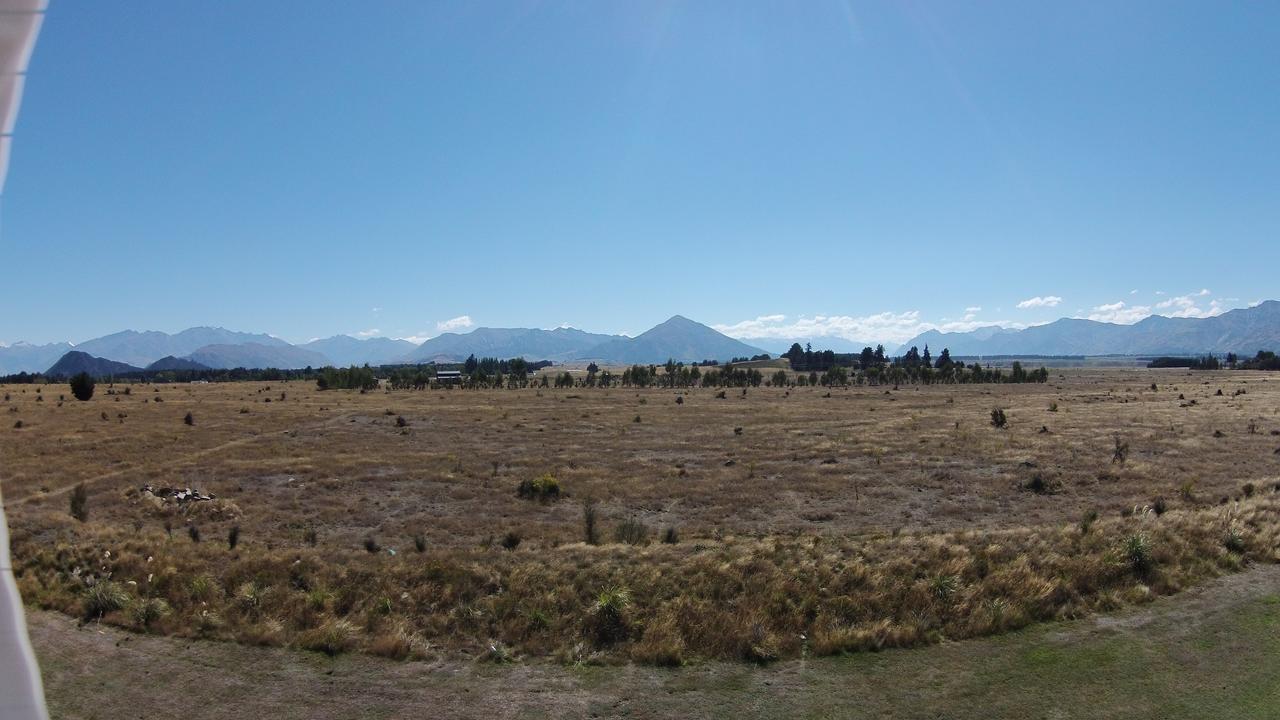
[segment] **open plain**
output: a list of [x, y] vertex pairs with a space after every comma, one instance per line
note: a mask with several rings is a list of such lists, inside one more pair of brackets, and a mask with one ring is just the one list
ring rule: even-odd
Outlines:
[[[565, 388], [320, 391], [310, 382], [100, 385], [92, 400], [77, 403], [63, 386], [5, 385], [2, 486], [20, 589], [27, 604], [136, 632], [311, 650], [335, 656], [355, 651], [426, 664], [492, 662], [490, 673], [515, 673], [507, 664], [672, 666], [716, 662], [763, 664], [901, 646], [928, 645], [1139, 605], [1277, 556], [1280, 467], [1280, 379], [1262, 373], [1056, 369], [1045, 384], [729, 388]], [[182, 503], [157, 495], [163, 486], [214, 497]], [[41, 652], [66, 653], [77, 635], [64, 632]], [[68, 506], [82, 483], [86, 520], [73, 519]], [[587, 543], [586, 514], [593, 514], [596, 543]], [[1007, 426], [992, 426], [993, 409], [1005, 410]]]

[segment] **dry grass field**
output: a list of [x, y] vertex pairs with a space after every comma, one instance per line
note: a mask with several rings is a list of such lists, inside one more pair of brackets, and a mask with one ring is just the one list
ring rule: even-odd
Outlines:
[[422, 718], [724, 718], [838, 718], [986, 720], [1039, 718], [1093, 720], [1203, 720], [1207, 718], [1274, 718], [1280, 695], [1280, 565], [1263, 566], [1212, 580], [1192, 590], [1142, 606], [1071, 622], [1043, 624], [1016, 633], [922, 648], [778, 662], [765, 667], [736, 662], [702, 662], [680, 668], [567, 666], [532, 662], [501, 666], [463, 661], [399, 662], [354, 653], [331, 658], [311, 652], [135, 634], [92, 623], [78, 627], [75, 621], [54, 612], [32, 612], [30, 626], [53, 718], [211, 720], [233, 716], [307, 720]]
[[[1259, 373], [1126, 370], [1055, 370], [1046, 384], [728, 390], [568, 389], [322, 392], [303, 382], [99, 387], [92, 401], [76, 402], [66, 386], [4, 386], [0, 478], [21, 592], [28, 603], [141, 631], [340, 652], [355, 649], [398, 658], [554, 658], [563, 662], [677, 664], [704, 657], [764, 661], [975, 636], [1147, 601], [1256, 561], [1275, 561], [1280, 544], [1280, 377]], [[143, 486], [194, 488], [216, 499], [177, 507], [139, 492]], [[517, 487], [550, 473], [560, 496], [539, 500], [519, 496]], [[72, 489], [84, 483], [88, 521], [70, 517]], [[584, 507], [595, 508], [600, 545], [584, 543]], [[994, 408], [1007, 412], [1007, 428], [989, 423]]]

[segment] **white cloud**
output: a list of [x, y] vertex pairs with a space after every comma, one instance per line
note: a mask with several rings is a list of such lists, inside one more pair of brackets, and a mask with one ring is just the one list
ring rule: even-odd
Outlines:
[[[1219, 315], [1226, 309], [1221, 301], [1213, 298], [1206, 303], [1198, 298], [1207, 298], [1211, 293], [1208, 289], [1203, 289], [1197, 292], [1165, 299], [1153, 305], [1129, 305], [1121, 301], [1094, 307], [1087, 318], [1093, 320], [1123, 324], [1132, 324], [1154, 314], [1182, 318], [1203, 318]], [[1163, 295], [1163, 291], [1156, 294]]]
[[445, 321], [437, 322], [437, 330], [440, 332], [448, 332], [471, 327], [474, 325], [471, 316], [463, 315]]
[[1121, 324], [1132, 324], [1152, 314], [1152, 308], [1148, 306], [1130, 306], [1122, 301], [1095, 306], [1086, 318], [1090, 320]]
[[380, 312], [383, 309], [380, 307], [373, 307], [372, 309], [371, 307], [371, 312], [376, 313]]
[[415, 344], [420, 344], [433, 337], [424, 331], [423, 331], [410, 335], [404, 335], [394, 339], [409, 341]]
[[1201, 291], [1181, 296], [1172, 297], [1156, 304], [1155, 308], [1163, 312], [1159, 314], [1175, 317], [1185, 317], [1200, 318], [1214, 316], [1221, 313], [1225, 310], [1217, 299], [1209, 300], [1207, 307], [1202, 307], [1199, 298], [1207, 297], [1210, 293], [1206, 288]]
[[1135, 295], [1138, 294], [1139, 291], [1136, 289], [1132, 289], [1129, 294], [1131, 295]]
[[1050, 296], [1038, 296], [1019, 302], [1016, 307], [1020, 309], [1024, 309], [1046, 307], [1055, 307], [1063, 301], [1062, 297], [1049, 295]]
[[788, 323], [785, 315], [766, 315], [732, 324], [713, 325], [714, 329], [735, 338], [772, 338], [837, 337], [858, 342], [898, 344], [932, 328], [943, 332], [964, 332], [988, 325], [999, 325], [1009, 328], [1027, 327], [1024, 323], [995, 320], [977, 320], [975, 313], [967, 312], [963, 320], [953, 321], [929, 322], [921, 320], [919, 311], [885, 312], [863, 316], [799, 316]]
[[370, 329], [359, 331], [355, 333], [355, 336], [359, 338], [367, 338], [372, 337], [378, 335], [381, 331], [377, 328], [370, 328]]
[[965, 308], [965, 313], [970, 314], [977, 313], [982, 311], [982, 306], [971, 306]]

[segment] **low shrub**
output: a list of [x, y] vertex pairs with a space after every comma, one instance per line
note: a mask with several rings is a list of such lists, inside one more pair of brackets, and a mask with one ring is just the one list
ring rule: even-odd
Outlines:
[[69, 498], [69, 512], [71, 516], [82, 523], [87, 521], [89, 516], [88, 509], [88, 493], [85, 485], [82, 481], [74, 487]]
[[1038, 473], [1021, 485], [1023, 489], [1037, 494], [1046, 495], [1056, 494], [1061, 488], [1061, 481], [1053, 478], [1046, 478], [1041, 474]]
[[517, 495], [522, 498], [548, 502], [561, 498], [561, 487], [557, 479], [550, 473], [545, 473], [540, 476], [531, 480], [526, 478], [519, 483], [517, 490]]
[[648, 528], [643, 523], [633, 518], [627, 518], [614, 527], [614, 538], [615, 542], [633, 545], [644, 545], [649, 543]]
[[590, 500], [583, 504], [583, 515], [584, 541], [589, 545], [598, 545], [600, 542], [600, 538], [598, 526], [598, 515], [595, 502]]

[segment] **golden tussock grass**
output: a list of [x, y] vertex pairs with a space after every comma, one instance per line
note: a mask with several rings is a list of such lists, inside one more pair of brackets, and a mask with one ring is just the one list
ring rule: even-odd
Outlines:
[[[1280, 385], [1257, 373], [1160, 374], [1157, 393], [1146, 371], [1071, 371], [1042, 386], [933, 386], [925, 388], [761, 389], [719, 400], [712, 389], [690, 391], [677, 406], [663, 390], [322, 392], [288, 383], [287, 401], [260, 403], [259, 383], [144, 388], [60, 407], [6, 387], [25, 426], [0, 433], [5, 498], [20, 589], [28, 603], [147, 632], [338, 652], [357, 650], [399, 659], [453, 654], [675, 665], [702, 657], [757, 661], [913, 645], [977, 636], [1145, 601], [1252, 563], [1277, 560], [1277, 456], [1272, 454]], [[147, 484], [196, 487], [219, 497], [183, 512], [148, 501], [137, 489]], [[583, 505], [594, 501], [602, 546], [583, 544]], [[68, 496], [84, 482], [86, 522], [70, 517]], [[550, 479], [558, 491], [529, 499], [518, 490]], [[988, 424], [993, 406], [1007, 411], [1006, 430]], [[1122, 463], [1113, 457], [1118, 435], [1131, 448]], [[104, 405], [127, 413], [101, 420]], [[188, 410], [201, 419], [194, 427], [181, 422]], [[667, 527], [676, 543], [657, 542]], [[239, 527], [236, 547], [223, 540]]]

